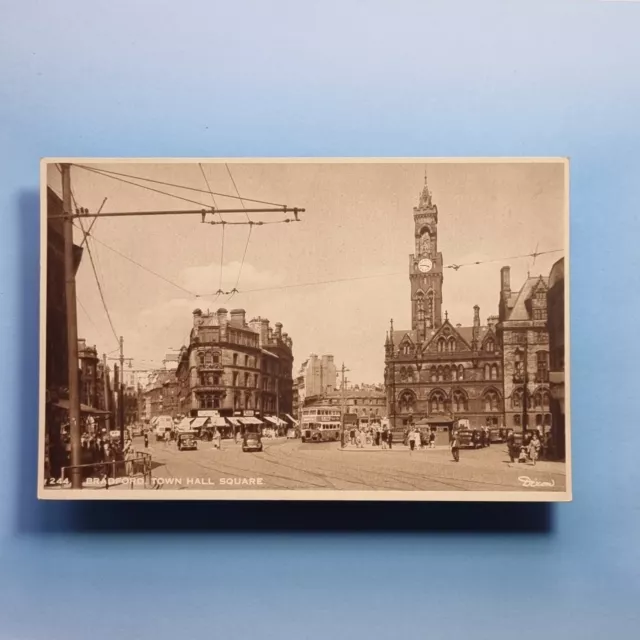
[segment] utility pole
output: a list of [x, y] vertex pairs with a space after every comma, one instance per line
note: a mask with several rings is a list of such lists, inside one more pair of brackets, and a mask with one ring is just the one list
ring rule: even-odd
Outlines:
[[345, 413], [346, 407], [345, 403], [346, 399], [346, 384], [345, 373], [349, 371], [343, 363], [341, 367], [341, 434], [341, 448], [344, 448], [345, 444]]
[[528, 423], [528, 406], [529, 400], [528, 377], [528, 334], [525, 338], [524, 349], [523, 378], [523, 421], [522, 419], [523, 445], [525, 439]]
[[103, 368], [104, 388], [104, 392], [105, 404], [104, 409], [108, 412], [105, 421], [107, 432], [109, 432], [111, 426], [110, 422], [111, 401], [109, 387], [109, 374], [106, 354], [103, 354]]
[[119, 417], [120, 439], [120, 450], [124, 451], [124, 424], [125, 420], [124, 401], [124, 355], [123, 348], [124, 340], [122, 336], [120, 336], [119, 343], [120, 352], [119, 356], [120, 366], [120, 376], [121, 374], [120, 384], [118, 389], [119, 393]]
[[63, 224], [64, 234], [64, 255], [65, 289], [67, 324], [68, 372], [69, 404], [69, 422], [71, 445], [71, 485], [73, 489], [82, 489], [82, 472], [79, 466], [82, 462], [81, 449], [81, 430], [78, 362], [78, 339], [76, 297], [75, 264], [73, 252], [73, 225], [71, 216], [73, 216], [70, 173], [70, 164], [61, 164], [64, 220]]

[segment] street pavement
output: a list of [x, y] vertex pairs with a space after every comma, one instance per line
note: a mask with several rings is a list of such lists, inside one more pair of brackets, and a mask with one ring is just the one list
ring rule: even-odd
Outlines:
[[541, 461], [535, 464], [510, 463], [505, 444], [476, 450], [461, 449], [459, 462], [454, 462], [448, 448], [427, 449], [411, 452], [401, 445], [388, 450], [341, 449], [339, 443], [303, 443], [299, 440], [263, 439], [263, 452], [242, 452], [241, 446], [229, 440], [222, 440], [222, 449], [218, 450], [212, 443], [200, 442], [197, 451], [179, 451], [174, 443], [151, 442], [147, 450], [138, 441], [135, 448], [152, 454], [154, 480], [157, 488], [177, 490], [226, 490], [230, 489], [265, 490], [293, 489], [322, 490], [489, 491], [564, 491], [566, 479], [564, 463]]

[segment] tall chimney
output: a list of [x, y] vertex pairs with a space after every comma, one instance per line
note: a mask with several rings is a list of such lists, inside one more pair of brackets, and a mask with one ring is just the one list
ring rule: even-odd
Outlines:
[[501, 274], [501, 293], [508, 296], [511, 292], [510, 283], [510, 268], [511, 267], [507, 266], [502, 267], [500, 272]]
[[275, 330], [274, 334], [277, 339], [280, 339], [282, 336], [282, 327], [283, 327], [282, 323], [278, 322], [276, 323], [275, 324]]
[[474, 305], [474, 314], [472, 334], [472, 350], [477, 351], [479, 347], [480, 331], [480, 309], [478, 305]]

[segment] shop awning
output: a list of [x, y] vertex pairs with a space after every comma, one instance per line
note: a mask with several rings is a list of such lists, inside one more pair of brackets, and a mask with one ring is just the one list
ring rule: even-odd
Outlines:
[[[92, 407], [81, 403], [80, 408], [81, 413], [96, 415], [109, 415], [110, 412]], [[58, 407], [65, 410], [69, 410], [69, 400], [65, 399], [61, 399], [52, 404]]]
[[289, 414], [285, 414], [288, 419], [296, 426], [298, 426], [299, 422], [295, 419]]
[[201, 428], [209, 419], [208, 417], [195, 417], [190, 423], [190, 428], [195, 429]]
[[243, 425], [262, 425], [263, 423], [262, 421], [254, 417], [243, 417], [239, 419]]
[[241, 426], [241, 424], [240, 419], [233, 417], [228, 417], [227, 420], [234, 426]]
[[279, 424], [278, 419], [271, 416], [263, 416], [265, 420], [266, 420], [275, 425], [277, 425]]
[[226, 422], [224, 417], [216, 416], [209, 418], [213, 426], [218, 427], [224, 427], [228, 426], [227, 422]]

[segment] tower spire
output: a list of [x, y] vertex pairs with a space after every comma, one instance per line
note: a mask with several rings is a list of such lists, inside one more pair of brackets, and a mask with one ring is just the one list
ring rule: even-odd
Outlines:
[[420, 208], [431, 207], [432, 205], [432, 196], [430, 191], [428, 187], [427, 168], [425, 167], [424, 185], [420, 196], [420, 200], [419, 204]]

